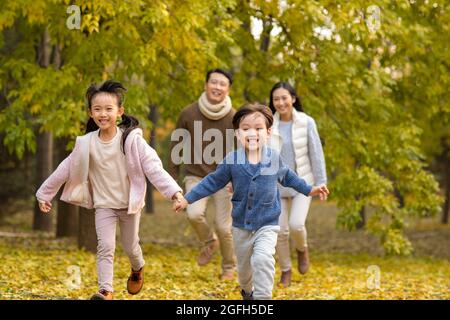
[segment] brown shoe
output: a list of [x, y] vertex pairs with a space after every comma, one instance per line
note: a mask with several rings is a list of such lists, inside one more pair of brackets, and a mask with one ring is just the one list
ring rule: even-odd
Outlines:
[[113, 293], [102, 289], [103, 290], [101, 290], [93, 295], [90, 299], [91, 300], [113, 300]]
[[225, 281], [233, 280], [235, 278], [235, 274], [234, 270], [224, 270], [220, 276], [220, 280]]
[[301, 274], [305, 274], [308, 272], [309, 266], [309, 257], [308, 248], [306, 247], [304, 251], [295, 250], [297, 251], [297, 254], [298, 270]]
[[203, 266], [209, 263], [212, 257], [214, 252], [216, 251], [219, 246], [219, 240], [215, 239], [213, 240], [203, 247], [197, 260], [199, 266]]
[[281, 278], [279, 284], [286, 288], [287, 286], [288, 288], [291, 284], [291, 277], [292, 273], [291, 270], [286, 271], [281, 273]]
[[144, 267], [137, 271], [134, 271], [132, 268], [130, 276], [127, 281], [127, 290], [130, 294], [134, 295], [140, 292], [143, 286], [144, 279], [143, 276], [143, 271]]

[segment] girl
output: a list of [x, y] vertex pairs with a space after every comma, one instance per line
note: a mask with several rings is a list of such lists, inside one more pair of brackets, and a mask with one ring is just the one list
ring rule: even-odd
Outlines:
[[[66, 183], [60, 200], [87, 208], [95, 208], [95, 223], [98, 242], [97, 251], [97, 267], [99, 290], [91, 299], [111, 300], [113, 296], [113, 263], [115, 247], [116, 223], [120, 224], [122, 245], [131, 262], [131, 274], [127, 282], [127, 289], [130, 294], [136, 294], [142, 289], [144, 261], [138, 235], [141, 210], [145, 203], [146, 185], [145, 176], [168, 199], [179, 200], [183, 198], [182, 190], [169, 174], [165, 171], [157, 154], [142, 137], [142, 130], [138, 128], [138, 121], [133, 117], [124, 115], [123, 92], [127, 90], [120, 83], [108, 80], [99, 86], [91, 85], [86, 92], [90, 118], [86, 126], [86, 134], [77, 138], [74, 150], [58, 167], [55, 171], [42, 185], [36, 194], [42, 212], [47, 213], [51, 210], [51, 202], [61, 186]], [[119, 117], [123, 118], [120, 124], [115, 125]]]
[[221, 189], [231, 181], [233, 192], [232, 202], [233, 206], [232, 212], [233, 238], [237, 260], [239, 282], [241, 287], [241, 293], [244, 299], [271, 299], [275, 272], [275, 248], [279, 229], [278, 220], [280, 213], [280, 198], [277, 183], [291, 187], [306, 196], [319, 195], [321, 199], [325, 199], [329, 193], [326, 186], [312, 187], [282, 163], [279, 153], [266, 146], [273, 122], [272, 113], [268, 107], [255, 104], [243, 106], [233, 117], [233, 123], [238, 139], [243, 146], [237, 150], [228, 154], [215, 171], [209, 174], [179, 202], [174, 203], [173, 207], [175, 211], [183, 209], [188, 205]]
[[[312, 118], [304, 113], [298, 97], [293, 87], [288, 82], [279, 82], [274, 85], [270, 93], [270, 107], [274, 115], [273, 131], [270, 142], [271, 147], [279, 151], [287, 166], [294, 171], [308, 183], [314, 185], [325, 185], [327, 181], [324, 156], [321, 143], [315, 122]], [[309, 260], [305, 222], [311, 201], [311, 197], [306, 196], [290, 188], [279, 186], [281, 198], [280, 232], [278, 236], [277, 251], [282, 272], [280, 284], [285, 287], [289, 286], [291, 282], [291, 264], [289, 242], [289, 232], [293, 240], [297, 255], [298, 269], [301, 274], [305, 274], [309, 267]]]

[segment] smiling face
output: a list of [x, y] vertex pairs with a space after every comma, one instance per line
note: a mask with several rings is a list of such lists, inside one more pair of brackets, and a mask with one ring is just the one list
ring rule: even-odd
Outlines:
[[216, 72], [210, 74], [209, 80], [205, 83], [205, 89], [206, 95], [208, 102], [212, 104], [216, 104], [220, 103], [228, 96], [230, 88], [230, 83], [228, 78], [224, 75], [220, 73], [214, 73]]
[[281, 119], [284, 120], [288, 120], [292, 119], [293, 105], [295, 101], [295, 97], [292, 96], [289, 91], [283, 88], [279, 88], [273, 91], [272, 98], [273, 106], [279, 114]]
[[262, 113], [258, 112], [254, 112], [242, 118], [239, 124], [239, 128], [237, 131], [237, 136], [242, 145], [244, 146], [247, 151], [256, 151], [266, 144], [272, 130], [267, 128], [266, 119]]
[[118, 106], [118, 99], [115, 95], [103, 92], [100, 92], [93, 97], [91, 101], [91, 106], [89, 110], [89, 114], [100, 129], [102, 131], [107, 131], [115, 128], [117, 118], [123, 114], [124, 110], [123, 106]]

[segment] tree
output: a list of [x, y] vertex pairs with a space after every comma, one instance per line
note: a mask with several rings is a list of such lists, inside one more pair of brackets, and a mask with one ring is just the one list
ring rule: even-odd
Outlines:
[[[338, 226], [353, 229], [361, 220], [360, 212], [365, 208], [371, 211], [365, 228], [378, 236], [387, 253], [401, 254], [410, 252], [412, 248], [403, 232], [408, 219], [433, 215], [439, 211], [438, 185], [435, 179], [426, 169], [427, 164], [422, 156], [421, 136], [422, 128], [415, 119], [419, 115], [406, 109], [396, 93], [404, 90], [398, 76], [398, 70], [404, 68], [396, 61], [379, 57], [383, 51], [388, 57], [393, 45], [400, 54], [414, 43], [420, 43], [421, 37], [427, 39], [431, 31], [436, 35], [443, 32], [448, 20], [443, 1], [435, 3], [440, 9], [431, 18], [439, 16], [438, 23], [427, 26], [429, 33], [415, 32], [426, 28], [416, 16], [413, 6], [425, 7], [431, 12], [434, 4], [393, 4], [389, 1], [379, 1], [376, 7], [365, 7], [364, 3], [326, 1], [314, 2], [292, 1], [280, 3], [253, 1], [236, 7], [236, 16], [241, 19], [243, 28], [236, 31], [234, 38], [244, 60], [237, 71], [243, 78], [240, 82], [245, 84], [245, 88], [234, 86], [233, 92], [239, 91], [246, 99], [267, 96], [271, 85], [277, 80], [289, 80], [294, 83], [303, 98], [306, 111], [316, 119], [323, 140], [329, 174], [332, 178], [331, 187], [333, 197], [341, 210], [338, 217]], [[263, 26], [260, 38], [250, 37], [248, 23], [256, 18], [262, 21]], [[409, 64], [427, 67], [418, 55], [414, 53], [414, 58], [410, 58]], [[260, 68], [251, 65], [264, 66], [264, 74], [271, 75], [252, 78]], [[377, 7], [381, 15], [381, 23], [372, 16]], [[271, 36], [269, 49], [264, 51], [268, 30]], [[399, 20], [403, 16], [408, 16], [410, 24], [403, 25]], [[429, 79], [434, 76], [429, 70], [422, 69]], [[234, 58], [230, 53], [228, 57], [230, 64]], [[443, 74], [448, 75], [448, 68], [443, 68]], [[417, 105], [418, 101], [414, 99], [409, 102]], [[418, 90], [413, 85], [408, 90]], [[246, 71], [247, 67], [255, 72]], [[439, 101], [445, 101], [441, 95]], [[448, 61], [445, 57], [440, 62]]]
[[[173, 115], [173, 111], [197, 93], [193, 89], [203, 79], [203, 71], [197, 67], [217, 61], [213, 53], [215, 43], [212, 39], [220, 41], [223, 36], [215, 30], [209, 30], [206, 26], [210, 19], [227, 9], [220, 3], [211, 5], [208, 1], [152, 1], [130, 2], [115, 1], [107, 2], [86, 1], [79, 7], [81, 15], [80, 29], [70, 30], [66, 24], [68, 17], [66, 10], [71, 2], [62, 0], [50, 2], [38, 0], [30, 3], [1, 1], [0, 29], [1, 33], [0, 44], [4, 45], [5, 35], [12, 29], [16, 29], [18, 35], [13, 47], [1, 53], [0, 85], [7, 102], [1, 107], [0, 120], [0, 131], [5, 135], [4, 142], [10, 152], [21, 158], [26, 150], [36, 151], [37, 138], [33, 128], [38, 127], [40, 133], [58, 138], [65, 137], [72, 139], [83, 132], [87, 118], [85, 104], [83, 100], [85, 90], [90, 83], [112, 78], [124, 82], [128, 90], [125, 112], [138, 116], [144, 128], [149, 127], [148, 108], [150, 104], [161, 106], [159, 112], [166, 119]], [[35, 63], [37, 55], [49, 60], [49, 47], [57, 47], [61, 63], [58, 68], [45, 68]], [[42, 173], [36, 182], [37, 187], [52, 170], [47, 161], [37, 159], [38, 164], [48, 166], [49, 171], [38, 170]], [[33, 47], [39, 40], [44, 33], [45, 50]], [[80, 220], [80, 228], [93, 229]]]
[[[37, 138], [32, 128], [39, 126], [43, 132], [52, 132], [55, 138], [68, 137], [72, 139], [84, 131], [87, 111], [81, 97], [89, 83], [109, 78], [123, 81], [129, 89], [125, 104], [126, 112], [138, 116], [145, 128], [151, 127], [148, 117], [150, 105], [157, 105], [162, 120], [175, 120], [179, 111], [200, 95], [206, 70], [219, 65], [232, 69], [235, 80], [231, 92], [234, 106], [238, 107], [247, 100], [268, 101], [270, 87], [278, 80], [290, 80], [302, 97], [306, 112], [315, 118], [323, 141], [333, 197], [340, 209], [337, 226], [353, 229], [361, 220], [360, 211], [366, 210], [366, 229], [378, 236], [387, 253], [409, 253], [412, 248], [404, 233], [408, 220], [437, 214], [441, 201], [437, 180], [428, 170], [434, 167], [438, 178], [445, 182], [444, 168], [448, 167], [448, 68], [447, 41], [440, 40], [443, 36], [448, 39], [448, 4], [442, 0], [431, 3], [378, 1], [375, 5], [367, 6], [363, 1], [240, 1], [178, 1], [102, 2], [86, 1], [80, 6], [81, 22], [79, 31], [66, 28], [68, 1], [37, 1], [30, 3], [1, 1], [0, 28], [3, 32], [0, 44], [9, 49], [0, 53], [0, 85], [7, 102], [0, 110], [0, 133], [5, 135], [4, 144], [20, 158], [26, 150], [35, 151]], [[60, 46], [61, 68], [41, 68], [36, 64], [34, 44], [38, 42], [43, 30], [48, 30], [52, 46]], [[18, 29], [14, 47], [4, 34], [14, 28]]]
[[[56, 237], [78, 236], [79, 228], [79, 210], [77, 206], [72, 205], [60, 200], [57, 201], [57, 214]], [[70, 153], [66, 149], [67, 144], [69, 143], [68, 139], [59, 139], [57, 143], [58, 155], [58, 163], [62, 162]], [[62, 192], [60, 189], [60, 193], [56, 196], [59, 199]]]
[[95, 214], [94, 210], [91, 210], [84, 208], [79, 207], [79, 219], [78, 240], [78, 244], [79, 248], [83, 248], [90, 252], [95, 253], [97, 252], [97, 240], [95, 226]]
[[[156, 149], [156, 128], [158, 121], [157, 106], [155, 105], [151, 105], [150, 107], [150, 111], [149, 118], [152, 124], [152, 128], [151, 128], [149, 144], [152, 148]], [[146, 209], [145, 207], [146, 212], [150, 213], [154, 213], [154, 208], [153, 187], [150, 183], [147, 187], [146, 202]]]

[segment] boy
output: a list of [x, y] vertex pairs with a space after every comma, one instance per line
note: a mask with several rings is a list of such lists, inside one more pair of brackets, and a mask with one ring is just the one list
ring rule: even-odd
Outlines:
[[233, 126], [239, 141], [243, 147], [233, 152], [229, 153], [215, 171], [209, 174], [182, 199], [175, 203], [173, 209], [178, 212], [189, 204], [209, 195], [224, 187], [228, 182], [232, 181], [233, 193], [232, 202], [233, 238], [237, 260], [238, 276], [242, 295], [244, 299], [271, 299], [274, 281], [275, 269], [275, 262], [274, 255], [279, 229], [278, 220], [280, 213], [280, 195], [277, 187], [277, 183], [290, 187], [308, 196], [320, 196], [321, 200], [325, 200], [329, 193], [326, 186], [313, 187], [309, 185], [294, 172], [284, 165], [278, 153], [266, 146], [273, 121], [272, 113], [268, 107], [257, 104], [248, 104], [236, 112], [233, 118]]

